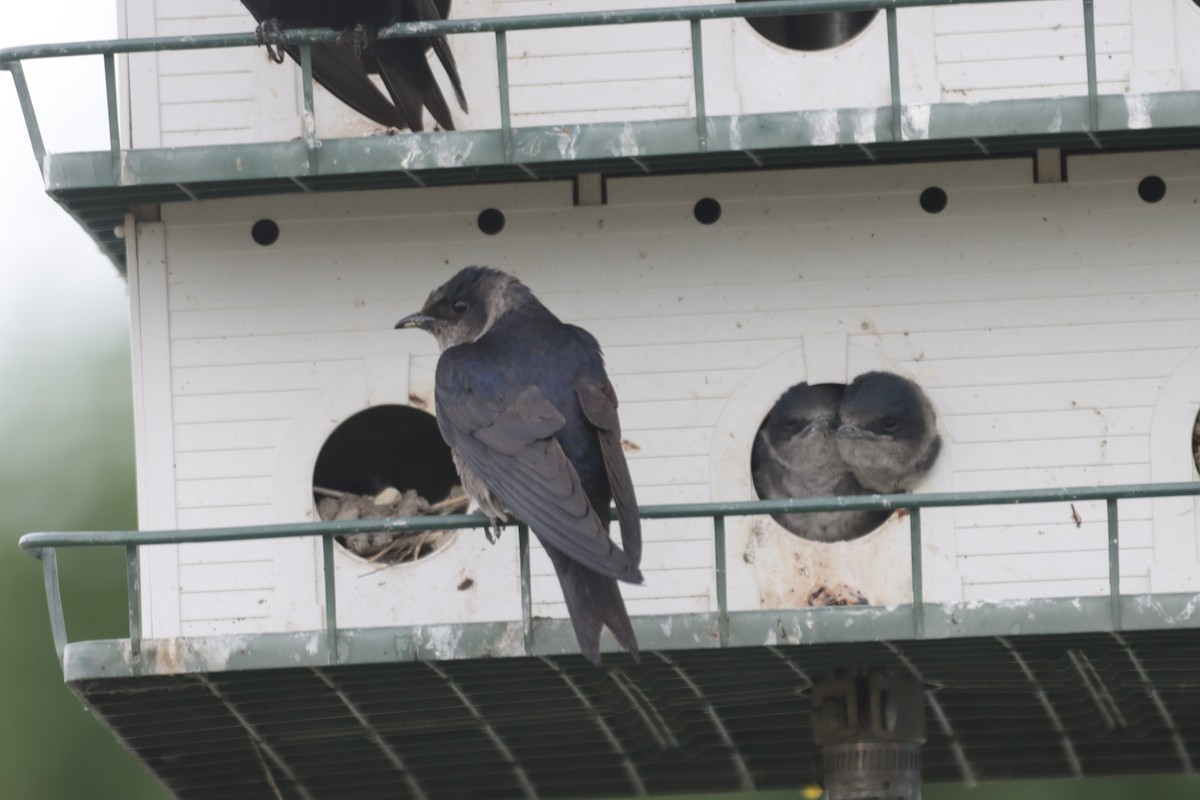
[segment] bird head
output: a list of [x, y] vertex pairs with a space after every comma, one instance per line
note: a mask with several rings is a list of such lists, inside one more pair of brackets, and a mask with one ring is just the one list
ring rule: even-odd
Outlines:
[[841, 400], [843, 388], [834, 384], [811, 385], [802, 382], [793, 386], [782, 395], [768, 416], [766, 424], [769, 439], [778, 444], [799, 437], [810, 437], [820, 434], [829, 435], [837, 426], [839, 404]]
[[463, 269], [441, 286], [433, 290], [420, 311], [405, 317], [395, 324], [395, 329], [420, 328], [432, 334], [443, 351], [454, 346], [478, 340], [506, 313], [530, 292], [515, 278], [501, 271], [486, 267], [471, 266]]
[[844, 459], [865, 486], [881, 492], [910, 488], [930, 466], [941, 444], [936, 429], [936, 418], [931, 404], [918, 386], [906, 378], [888, 372], [870, 372], [858, 376], [846, 389], [840, 410], [840, 425], [837, 430], [838, 447]]

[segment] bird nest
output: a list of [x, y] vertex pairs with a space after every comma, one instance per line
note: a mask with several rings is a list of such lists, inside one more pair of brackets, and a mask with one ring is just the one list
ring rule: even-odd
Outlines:
[[[362, 495], [314, 486], [314, 494], [318, 496], [317, 513], [321, 521], [340, 521], [402, 517], [442, 515], [465, 511], [468, 501], [460, 487], [455, 485], [446, 499], [433, 504], [414, 490], [401, 491], [389, 486], [377, 495]], [[350, 552], [370, 562], [388, 565], [414, 561], [429, 556], [448, 543], [457, 531], [451, 530], [394, 533], [383, 531], [348, 535], [335, 537], [338, 542]]]

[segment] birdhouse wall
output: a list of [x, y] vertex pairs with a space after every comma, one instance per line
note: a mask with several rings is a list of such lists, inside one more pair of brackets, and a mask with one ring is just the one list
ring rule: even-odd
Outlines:
[[[898, 10], [900, 82], [910, 130], [920, 131], [924, 104], [1086, 94], [1082, 5], [1076, 0], [1044, 1]], [[514, 32], [508, 37], [512, 124], [526, 126], [689, 117], [694, 111], [692, 60], [688, 22]], [[303, 100], [299, 68], [290, 59], [282, 65], [270, 63], [263, 49], [236, 48], [129, 55], [122, 88], [125, 144], [134, 147], [165, 147], [287, 140], [303, 136]], [[720, 115], [842, 108], [880, 108], [890, 103], [885, 20], [882, 11], [858, 35], [832, 48], [806, 52], [769, 41], [742, 18], [703, 22], [707, 113]], [[1200, 82], [1200, 51], [1186, 44], [1200, 34], [1200, 8], [1184, 0], [1138, 0], [1137, 16], [1131, 0], [1099, 0], [1095, 3], [1098, 85], [1102, 93], [1174, 91]], [[252, 31], [255, 23], [238, 0], [120, 0], [122, 35], [140, 37]], [[450, 36], [472, 112], [466, 115], [450, 101], [458, 129], [494, 129], [500, 126], [495, 42], [492, 33]], [[450, 14], [456, 18], [521, 15], [663, 6], [663, 0], [455, 0]], [[382, 128], [348, 109], [318, 86], [315, 93], [318, 137], [330, 138], [378, 133]], [[447, 97], [453, 97], [439, 64], [433, 69]], [[699, 5], [710, 0], [688, 0], [677, 5]]]
[[[1071, 157], [1068, 183], [1035, 184], [1029, 159], [610, 179], [607, 205], [576, 207], [570, 182], [284, 196], [163, 205], [161, 222], [136, 224], [131, 264], [141, 526], [148, 528], [235, 526], [313, 520], [313, 463], [336, 426], [367, 407], [394, 403], [433, 412], [434, 341], [418, 331], [393, 331], [395, 320], [420, 308], [428, 292], [465, 264], [485, 264], [515, 273], [560, 317], [588, 328], [602, 344], [617, 392], [630, 467], [641, 504], [753, 499], [749, 458], [754, 434], [781, 392], [799, 381], [844, 383], [863, 372], [884, 368], [917, 380], [935, 405], [944, 447], [918, 491], [967, 491], [1195, 480], [1190, 440], [1200, 401], [1200, 238], [1194, 222], [1200, 195], [1200, 152]], [[929, 510], [923, 517], [926, 597], [947, 601], [1103, 594], [1107, 589], [1106, 528], [1102, 502]], [[152, 636], [309, 629], [321, 625], [321, 556], [315, 541], [144, 548], [146, 620]], [[793, 607], [834, 600], [904, 603], [910, 590], [908, 520], [897, 516], [863, 540], [831, 545], [801, 541], [765, 517], [729, 519], [729, 599], [733, 609]], [[494, 547], [471, 531], [428, 558], [383, 569], [337, 548], [339, 624], [353, 626], [520, 619], [516, 534], [511, 528]], [[1121, 576], [1125, 592], [1200, 589], [1195, 500], [1122, 502]], [[643, 587], [623, 587], [634, 615], [715, 611], [712, 521], [647, 521]], [[566, 617], [549, 561], [534, 548], [534, 614]], [[699, 224], [692, 211], [701, 198], [717, 199], [723, 211], [715, 225]], [[1140, 200], [1138, 182], [1154, 174], [1167, 181], [1161, 203]], [[485, 236], [475, 222], [485, 207], [505, 213], [503, 232]], [[941, 214], [924, 211], [918, 199], [929, 186], [943, 188], [949, 201]], [[250, 233], [261, 218], [278, 223], [279, 241], [262, 247]]]

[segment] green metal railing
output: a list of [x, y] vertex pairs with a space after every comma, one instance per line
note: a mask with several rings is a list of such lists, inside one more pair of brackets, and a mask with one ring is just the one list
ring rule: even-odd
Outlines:
[[[713, 545], [720, 647], [729, 645], [725, 520], [729, 517], [783, 513], [907, 509], [910, 528], [912, 591], [912, 636], [925, 638], [922, 530], [922, 509], [934, 508], [1090, 501], [1106, 502], [1107, 520], [1109, 621], [1114, 632], [1122, 629], [1120, 581], [1120, 532], [1118, 504], [1121, 500], [1172, 497], [1200, 496], [1200, 482], [980, 492], [879, 495], [648, 506], [641, 509], [642, 520], [712, 518], [714, 529]], [[188, 530], [30, 533], [21, 538], [20, 547], [29, 555], [42, 561], [54, 643], [61, 663], [68, 640], [57, 563], [57, 549], [114, 545], [125, 548], [131, 654], [137, 660], [142, 649], [139, 546], [223, 542], [320, 536], [322, 542], [324, 571], [325, 641], [329, 663], [338, 663], [337, 591], [334, 564], [334, 537], [382, 531], [395, 534], [486, 527], [487, 519], [478, 515], [454, 515]], [[526, 653], [533, 653], [533, 626], [529, 534], [526, 526], [518, 523], [522, 618]]]
[[[763, 0], [759, 2], [566, 13], [491, 18], [457, 19], [426, 23], [402, 23], [378, 31], [379, 38], [403, 38], [439, 35], [494, 33], [499, 81], [500, 123], [507, 163], [516, 163], [512, 134], [507, 37], [510, 32], [571, 27], [619, 25], [641, 23], [690, 22], [696, 145], [700, 152], [708, 150], [708, 127], [705, 97], [702, 20], [883, 10], [886, 14], [889, 77], [891, 93], [891, 141], [902, 141], [902, 100], [896, 15], [899, 9], [989, 3], [1027, 2], [1023, 0]], [[117, 112], [114, 55], [119, 54], [257, 46], [253, 33], [127, 39], [29, 46], [0, 49], [0, 69], [8, 70], [13, 77], [35, 156], [41, 165], [46, 152], [22, 66], [26, 60], [91, 55], [103, 55], [108, 103], [108, 125], [115, 180], [120, 184], [119, 159], [121, 150]], [[317, 148], [311, 65], [311, 44], [335, 42], [340, 33], [325, 29], [301, 29], [286, 32], [288, 42], [299, 46], [301, 55], [306, 141], [311, 152]], [[1091, 133], [1100, 130], [1093, 0], [1081, 0], [1085, 40], [1088, 116]]]

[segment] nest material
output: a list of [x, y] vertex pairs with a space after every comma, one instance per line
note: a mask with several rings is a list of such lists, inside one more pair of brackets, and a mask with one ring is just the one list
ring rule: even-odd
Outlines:
[[[433, 504], [413, 490], [402, 491], [390, 486], [377, 495], [360, 495], [317, 487], [313, 491], [321, 497], [317, 504], [318, 517], [323, 521], [336, 521], [447, 514], [463, 509], [468, 502], [460, 486], [454, 486], [446, 500]], [[336, 537], [337, 541], [351, 552], [372, 562], [391, 564], [413, 561], [429, 555], [447, 542], [454, 531], [429, 531], [417, 533], [390, 533], [381, 531]]]

